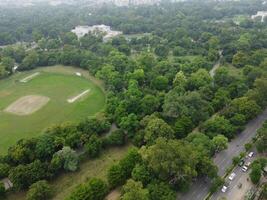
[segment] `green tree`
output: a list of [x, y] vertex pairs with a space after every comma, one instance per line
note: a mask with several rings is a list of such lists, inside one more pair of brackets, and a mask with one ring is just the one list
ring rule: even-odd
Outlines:
[[212, 142], [213, 142], [215, 146], [217, 151], [221, 151], [225, 149], [227, 149], [228, 145], [228, 139], [223, 135], [219, 135], [221, 134], [217, 135], [214, 137], [213, 136]]
[[133, 180], [142, 182], [145, 185], [147, 185], [151, 180], [152, 179], [151, 174], [149, 171], [149, 169], [145, 166], [147, 165], [141, 164], [137, 164], [134, 168], [132, 172], [132, 178]]
[[163, 182], [162, 182], [156, 181], [158, 182], [153, 182], [148, 185], [149, 195], [150, 199], [157, 200], [175, 200], [176, 198], [176, 193], [167, 183]]
[[165, 45], [158, 45], [155, 49], [155, 54], [160, 57], [167, 57], [169, 53], [169, 48]]
[[96, 135], [92, 135], [86, 143], [85, 146], [86, 152], [91, 158], [95, 158], [95, 157], [99, 156], [100, 153], [102, 149], [102, 140], [98, 137]]
[[153, 112], [157, 111], [160, 105], [160, 101], [159, 98], [156, 97], [152, 95], [148, 94], [147, 95], [146, 94], [142, 100], [141, 105], [142, 112], [146, 115], [152, 114]]
[[232, 64], [236, 67], [240, 68], [245, 66], [248, 62], [248, 55], [247, 55], [243, 52], [237, 52], [233, 57]]
[[141, 182], [137, 182], [131, 179], [129, 179], [126, 184], [127, 185], [124, 185], [122, 189], [122, 193], [121, 200], [149, 200], [149, 195], [148, 190], [143, 188], [143, 186]]
[[72, 193], [66, 200], [103, 200], [105, 197], [108, 191], [108, 188], [106, 183], [100, 179], [94, 178], [92, 178], [84, 184], [77, 186]]
[[193, 127], [194, 126], [192, 121], [189, 117], [183, 116], [179, 118], [178, 118], [175, 123], [174, 128], [175, 133], [176, 137], [176, 138], [180, 139], [186, 137], [188, 133], [190, 133], [192, 131]]
[[128, 136], [132, 137], [137, 129], [139, 125], [139, 122], [137, 116], [134, 114], [132, 113], [125, 117], [122, 117], [121, 121], [119, 125], [122, 129], [126, 130], [128, 134]]
[[193, 90], [200, 89], [198, 88], [202, 87], [206, 86], [210, 84], [212, 79], [211, 76], [210, 76], [208, 71], [204, 69], [200, 69], [196, 72], [191, 74], [190, 78], [188, 80], [188, 85], [189, 89]]
[[69, 147], [64, 147], [62, 148], [64, 149], [60, 150], [54, 154], [52, 159], [51, 162], [52, 163], [56, 163], [62, 168], [68, 171], [76, 171], [78, 168], [78, 162], [79, 164], [78, 156], [74, 150], [73, 150]]
[[115, 188], [117, 186], [121, 185], [126, 181], [126, 177], [124, 172], [120, 164], [114, 164], [116, 165], [112, 165], [109, 169], [107, 175], [108, 182], [110, 186], [110, 187]]
[[38, 52], [33, 51], [29, 53], [23, 60], [20, 66], [18, 67], [22, 70], [28, 70], [32, 69], [36, 67], [39, 61], [39, 57], [37, 53]]
[[177, 93], [175, 90], [171, 90], [165, 97], [163, 108], [163, 114], [168, 117], [174, 118], [178, 118], [184, 116], [186, 116], [192, 119], [193, 124], [197, 124], [197, 123], [206, 119], [207, 119], [212, 111], [212, 109], [209, 103], [201, 97], [199, 93], [195, 91], [186, 93], [182, 95]]
[[29, 200], [47, 200], [52, 198], [53, 193], [51, 188], [47, 182], [43, 180], [41, 181], [39, 181], [31, 185], [28, 192], [27, 191], [27, 195], [26, 199]]
[[234, 131], [233, 127], [229, 121], [230, 120], [228, 120], [222, 116], [216, 116], [206, 121], [202, 126], [201, 130], [210, 137], [212, 138], [219, 134], [222, 135], [223, 135], [228, 138], [233, 138]]
[[187, 84], [187, 79], [183, 72], [181, 71], [177, 72], [177, 73], [173, 81], [173, 86], [181, 88], [183, 91], [186, 86]]
[[172, 183], [178, 184], [181, 188], [184, 187], [188, 187], [191, 179], [197, 175], [196, 168], [197, 161], [196, 152], [194, 152], [193, 147], [188, 143], [177, 140], [168, 140], [161, 138], [157, 139], [155, 144], [149, 147], [142, 147], [141, 154], [144, 161], [147, 162], [149, 168], [151, 168], [162, 180], [169, 181]]
[[51, 158], [55, 152], [56, 150], [55, 141], [54, 143], [55, 138], [52, 135], [46, 134], [38, 138], [38, 140], [36, 144], [35, 151], [36, 157], [42, 160], [47, 160]]
[[0, 179], [8, 177], [9, 171], [11, 168], [8, 164], [4, 163], [0, 163]]
[[158, 118], [154, 118], [156, 119], [151, 119], [148, 123], [145, 129], [145, 141], [149, 144], [153, 144], [158, 137], [163, 137], [168, 139], [172, 139], [175, 137], [174, 132], [170, 126], [163, 120]]
[[262, 173], [261, 165], [256, 163], [253, 163], [251, 169], [251, 171], [249, 175], [251, 180], [253, 184], [255, 184], [259, 183]]
[[154, 80], [153, 78], [151, 85], [153, 89], [154, 88], [158, 90], [166, 90], [168, 86], [168, 82], [169, 82], [168, 78], [164, 77], [166, 76], [159, 75], [161, 76], [157, 76]]

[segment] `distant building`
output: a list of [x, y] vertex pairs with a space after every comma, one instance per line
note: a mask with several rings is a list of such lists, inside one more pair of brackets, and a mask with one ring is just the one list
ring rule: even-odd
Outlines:
[[161, 2], [161, 0], [113, 0], [113, 3], [117, 6], [131, 6], [146, 5], [150, 5], [157, 4]]
[[76, 34], [78, 38], [80, 38], [84, 36], [89, 33], [97, 34], [100, 33], [104, 35], [103, 37], [103, 41], [105, 42], [112, 38], [122, 34], [124, 34], [120, 31], [113, 31], [110, 26], [108, 26], [101, 24], [103, 25], [86, 26], [78, 26], [76, 27], [72, 30], [70, 31]]
[[261, 19], [261, 22], [264, 22], [264, 20], [267, 15], [267, 11], [258, 11], [257, 14], [251, 16], [252, 19], [254, 19], [258, 17], [262, 18]]

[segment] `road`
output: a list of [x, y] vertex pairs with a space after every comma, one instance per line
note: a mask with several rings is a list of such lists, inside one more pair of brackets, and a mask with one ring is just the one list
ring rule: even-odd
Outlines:
[[[211, 198], [211, 200], [218, 200], [222, 198], [222, 197], [226, 197], [227, 199], [231, 199], [240, 200], [244, 199], [245, 194], [247, 190], [254, 187], [250, 180], [246, 180], [249, 179], [249, 175], [250, 168], [247, 172], [243, 172], [241, 168], [242, 167], [237, 166], [233, 171], [236, 175], [236, 177], [231, 181], [230, 181], [227, 176], [226, 181], [226, 182], [228, 185], [227, 191], [225, 193], [221, 192], [221, 187]], [[256, 159], [255, 155], [251, 158], [245, 158], [245, 163], [249, 162], [251, 163]], [[240, 188], [238, 188], [238, 184], [242, 183], [242, 187]], [[253, 150], [254, 153], [257, 150]]]
[[[246, 126], [244, 131], [240, 133], [237, 137], [230, 142], [227, 149], [221, 152], [216, 155], [213, 160], [214, 162], [218, 167], [218, 175], [223, 176], [228, 168], [231, 166], [232, 162], [232, 158], [239, 155], [243, 150], [244, 152], [244, 145], [252, 140], [253, 137], [255, 137], [257, 129], [259, 129], [267, 118], [267, 109], [265, 109], [259, 116], [249, 122]], [[197, 180], [197, 181], [193, 183], [190, 189], [187, 193], [180, 195], [178, 195], [178, 199], [187, 200], [203, 200], [208, 193], [210, 187], [210, 183], [204, 182], [204, 180]]]

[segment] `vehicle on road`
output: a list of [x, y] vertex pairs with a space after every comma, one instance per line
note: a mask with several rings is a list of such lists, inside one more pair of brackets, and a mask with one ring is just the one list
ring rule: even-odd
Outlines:
[[239, 163], [238, 166], [242, 167], [243, 166], [245, 162], [243, 158]]
[[231, 174], [228, 178], [230, 179], [228, 180], [232, 180], [230, 181], [235, 180], [233, 179], [237, 176], [236, 175], [234, 172], [232, 173]]
[[245, 172], [248, 170], [248, 167], [244, 165], [243, 167], [242, 165], [242, 171]]
[[239, 183], [238, 186], [239, 189], [242, 188], [242, 183]]
[[251, 165], [251, 162], [248, 162], [244, 165], [248, 167]]
[[248, 155], [251, 159], [252, 156], [253, 158], [254, 152], [250, 152]]
[[228, 187], [224, 185], [221, 190], [224, 194], [226, 192]]

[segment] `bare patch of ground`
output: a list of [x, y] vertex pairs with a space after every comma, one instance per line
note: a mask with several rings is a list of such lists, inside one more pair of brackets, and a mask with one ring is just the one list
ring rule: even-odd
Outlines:
[[116, 189], [112, 191], [106, 196], [106, 200], [119, 200], [120, 195], [120, 191], [117, 189]]
[[35, 77], [39, 75], [40, 73], [41, 72], [37, 72], [33, 74], [28, 76], [23, 79], [20, 80], [20, 82], [25, 83], [31, 80]]
[[4, 111], [10, 113], [23, 116], [24, 115], [28, 115], [33, 113], [37, 111], [47, 104], [50, 99], [48, 97], [35, 95], [28, 95], [30, 96], [25, 96], [20, 98], [7, 107]]
[[79, 99], [83, 97], [90, 92], [90, 89], [88, 89], [84, 91], [78, 95], [67, 100], [69, 104], [70, 103], [73, 103]]

